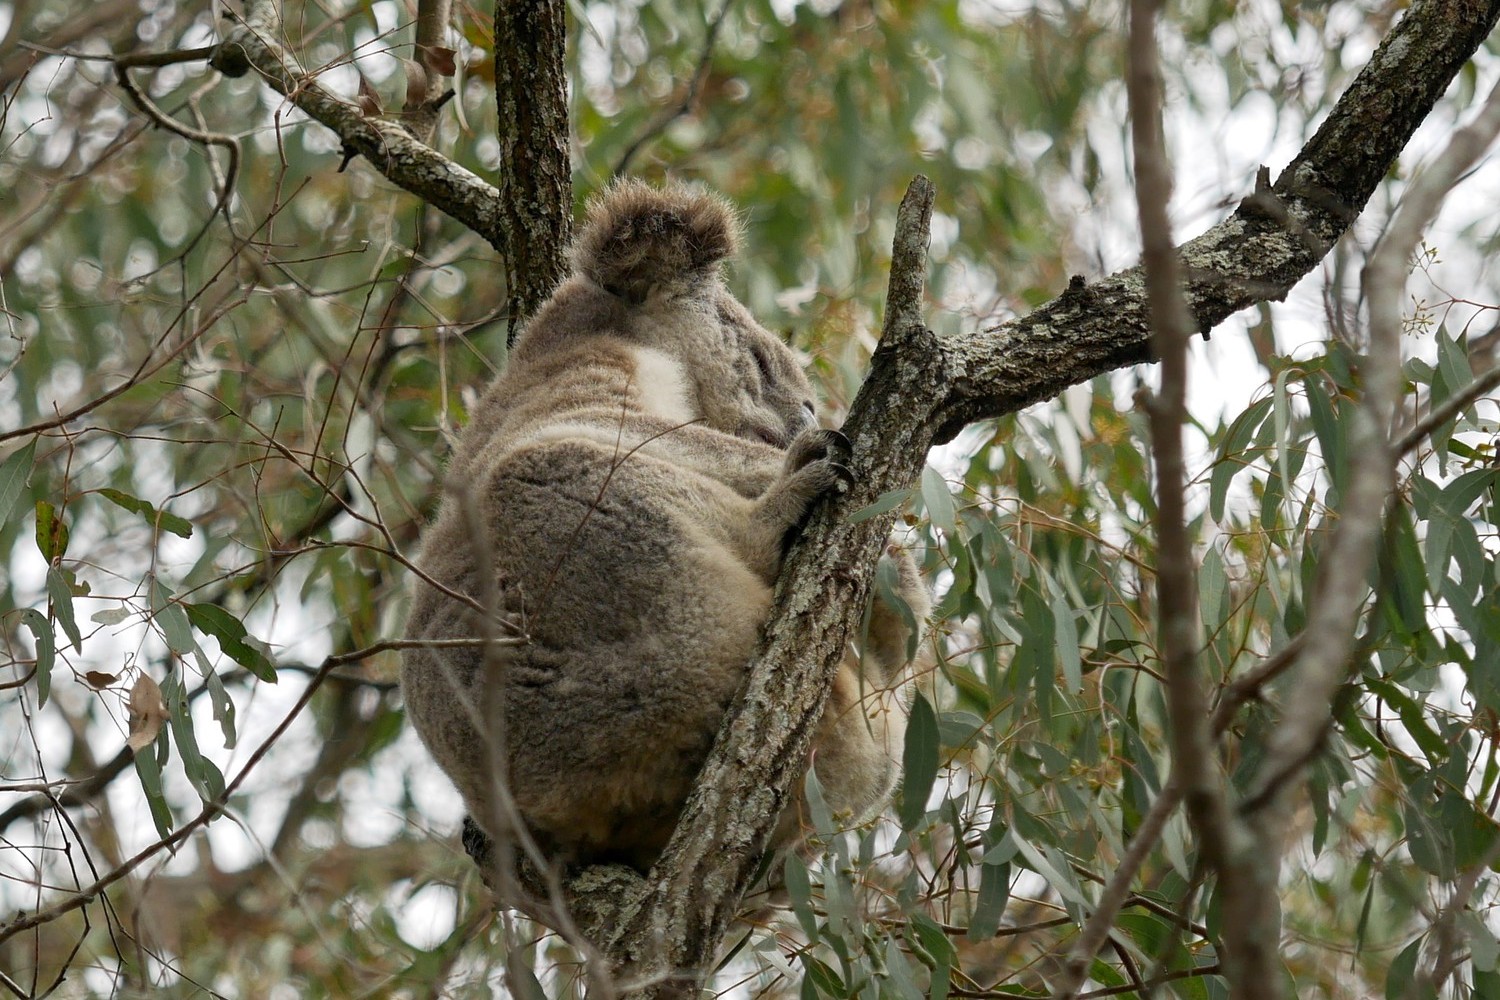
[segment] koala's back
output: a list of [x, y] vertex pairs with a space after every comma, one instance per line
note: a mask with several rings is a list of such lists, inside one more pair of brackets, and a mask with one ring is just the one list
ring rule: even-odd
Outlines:
[[[516, 450], [486, 468], [473, 501], [492, 532], [488, 540], [502, 613], [524, 630], [525, 643], [504, 650], [492, 675], [480, 649], [414, 651], [403, 674], [412, 717], [442, 720], [423, 736], [485, 827], [497, 822], [483, 813], [494, 798], [487, 735], [478, 720], [494, 721], [485, 686], [499, 678], [511, 792], [527, 824], [555, 851], [585, 859], [614, 858], [640, 864], [657, 853], [735, 690], [770, 603], [770, 588], [715, 534], [681, 512], [715, 503], [729, 508], [749, 502], [718, 484], [639, 452], [623, 462], [614, 450], [586, 437], [561, 436]], [[487, 592], [461, 498], [438, 519], [427, 545], [422, 568], [447, 585], [470, 595]], [[473, 610], [426, 587], [416, 600], [408, 634], [415, 638], [455, 638], [477, 634]], [[480, 714], [446, 712], [455, 696]]]

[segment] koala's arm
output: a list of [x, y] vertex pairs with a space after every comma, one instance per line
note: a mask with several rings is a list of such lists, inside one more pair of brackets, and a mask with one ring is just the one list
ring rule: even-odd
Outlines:
[[744, 537], [742, 547], [747, 563], [771, 586], [775, 585], [789, 534], [801, 527], [816, 500], [849, 479], [848, 459], [849, 441], [837, 431], [813, 429], [805, 431], [796, 438], [786, 454], [781, 473], [755, 501], [750, 517], [743, 526]]

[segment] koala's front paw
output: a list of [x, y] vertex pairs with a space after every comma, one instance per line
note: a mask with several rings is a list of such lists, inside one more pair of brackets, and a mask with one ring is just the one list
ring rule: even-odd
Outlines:
[[492, 892], [496, 888], [492, 882], [494, 860], [494, 844], [490, 838], [469, 815], [465, 815], [462, 822], [461, 843], [465, 851], [478, 867], [483, 882]]
[[810, 428], [799, 433], [789, 445], [784, 470], [788, 476], [815, 462], [826, 461], [834, 468], [839, 478], [846, 482], [853, 482], [853, 475], [847, 465], [852, 453], [852, 444], [841, 431], [816, 428]]
[[847, 464], [851, 449], [849, 440], [839, 431], [812, 429], [799, 433], [789, 448], [782, 475], [760, 499], [758, 517], [780, 533], [798, 527], [803, 523], [813, 503], [826, 492], [853, 483], [853, 474]]

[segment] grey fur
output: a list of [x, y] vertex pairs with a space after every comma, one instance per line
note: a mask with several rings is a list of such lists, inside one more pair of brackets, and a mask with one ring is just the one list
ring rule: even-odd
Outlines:
[[[487, 834], [506, 835], [497, 782], [504, 777], [520, 815], [545, 849], [569, 861], [618, 860], [646, 869], [663, 848], [766, 621], [785, 540], [816, 498], [848, 474], [840, 463], [847, 441], [814, 425], [811, 388], [792, 351], [758, 325], [719, 280], [719, 262], [737, 244], [735, 216], [720, 199], [679, 185], [662, 190], [624, 181], [595, 201], [574, 251], [574, 271], [525, 327], [504, 373], [485, 392], [450, 464], [444, 506], [426, 535], [417, 565], [433, 582], [474, 599], [470, 605], [418, 581], [406, 634], [417, 641], [475, 638], [495, 632], [474, 609], [495, 594], [491, 615], [526, 641], [503, 650], [489, 666], [479, 646], [409, 649], [401, 671], [408, 716]], [[813, 755], [832, 807], [857, 819], [881, 808], [892, 790], [905, 720], [907, 630], [895, 609], [876, 604], [865, 655], [842, 664]], [[896, 551], [903, 597], [920, 623], [931, 605], [910, 557]], [[509, 775], [494, 775], [488, 741], [499, 731], [495, 713], [502, 713]], [[799, 836], [795, 803], [777, 829], [778, 847]]]

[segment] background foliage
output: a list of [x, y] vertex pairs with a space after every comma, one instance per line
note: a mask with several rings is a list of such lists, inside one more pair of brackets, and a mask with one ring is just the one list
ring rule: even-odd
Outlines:
[[[0, 901], [7, 913], [45, 908], [183, 826], [252, 761], [225, 814], [74, 911], [0, 944], [0, 971], [38, 994], [66, 973], [65, 995], [287, 996], [565, 994], [580, 988], [576, 957], [539, 927], [493, 914], [455, 838], [457, 799], [402, 726], [394, 669], [409, 557], [432, 505], [443, 458], [476, 387], [504, 362], [503, 274], [483, 240], [389, 185], [253, 78], [227, 80], [196, 62], [132, 71], [139, 87], [176, 120], [238, 139], [240, 158], [152, 127], [93, 56], [211, 44], [211, 13], [171, 2], [0, 1], [0, 373]], [[833, 997], [1047, 995], [1067, 946], [1164, 779], [1165, 708], [1155, 646], [1151, 468], [1134, 396], [1144, 369], [1083, 385], [1016, 418], [972, 428], [932, 458], [906, 519], [941, 601], [895, 810], [875, 828], [843, 833], [824, 815], [822, 858], [788, 862], [789, 909], [740, 941], [716, 982], [724, 990]], [[570, 62], [579, 199], [619, 170], [706, 180], [746, 208], [749, 243], [730, 280], [758, 315], [808, 354], [834, 421], [860, 381], [878, 319], [895, 202], [913, 172], [936, 181], [932, 325], [953, 335], [1024, 311], [1058, 293], [1072, 273], [1101, 274], [1135, 260], [1118, 5], [1104, 0], [1034, 3], [733, 0], [727, 3], [577, 3]], [[1484, 399], [1441, 422], [1406, 453], [1351, 677], [1289, 842], [1284, 891], [1286, 971], [1300, 997], [1423, 996], [1419, 972], [1446, 955], [1464, 963], [1449, 995], [1500, 996], [1494, 808], [1500, 796], [1500, 588], [1494, 401]], [[1342, 417], [1360, 396], [1357, 269], [1410, 170], [1500, 70], [1485, 51], [1433, 115], [1366, 219], [1289, 302], [1237, 318], [1196, 349], [1190, 456], [1205, 664], [1219, 684], [1274, 659], [1302, 629], [1305, 594], [1349, 464]], [[1163, 37], [1180, 235], [1203, 228], [1248, 190], [1257, 163], [1283, 164], [1400, 10], [1387, 2], [1257, 3], [1171, 4]], [[1417, 266], [1404, 372], [1413, 421], [1495, 364], [1497, 170], [1486, 162], [1433, 232]], [[1219, 996], [1213, 887], [1196, 888], [1192, 839], [1179, 816], [1168, 827], [1092, 976], [1094, 989], [1124, 996], [1165, 975], [1169, 996]], [[327, 85], [353, 99], [362, 77], [387, 109], [400, 107], [412, 11], [400, 3], [288, 3], [289, 41]], [[483, 176], [497, 163], [487, 11], [462, 9], [457, 92], [435, 145]], [[1232, 769], [1255, 761], [1277, 712], [1258, 701], [1235, 717], [1222, 746]], [[133, 693], [146, 747], [135, 760], [125, 748]], [[305, 712], [281, 726], [317, 671], [332, 669]]]

